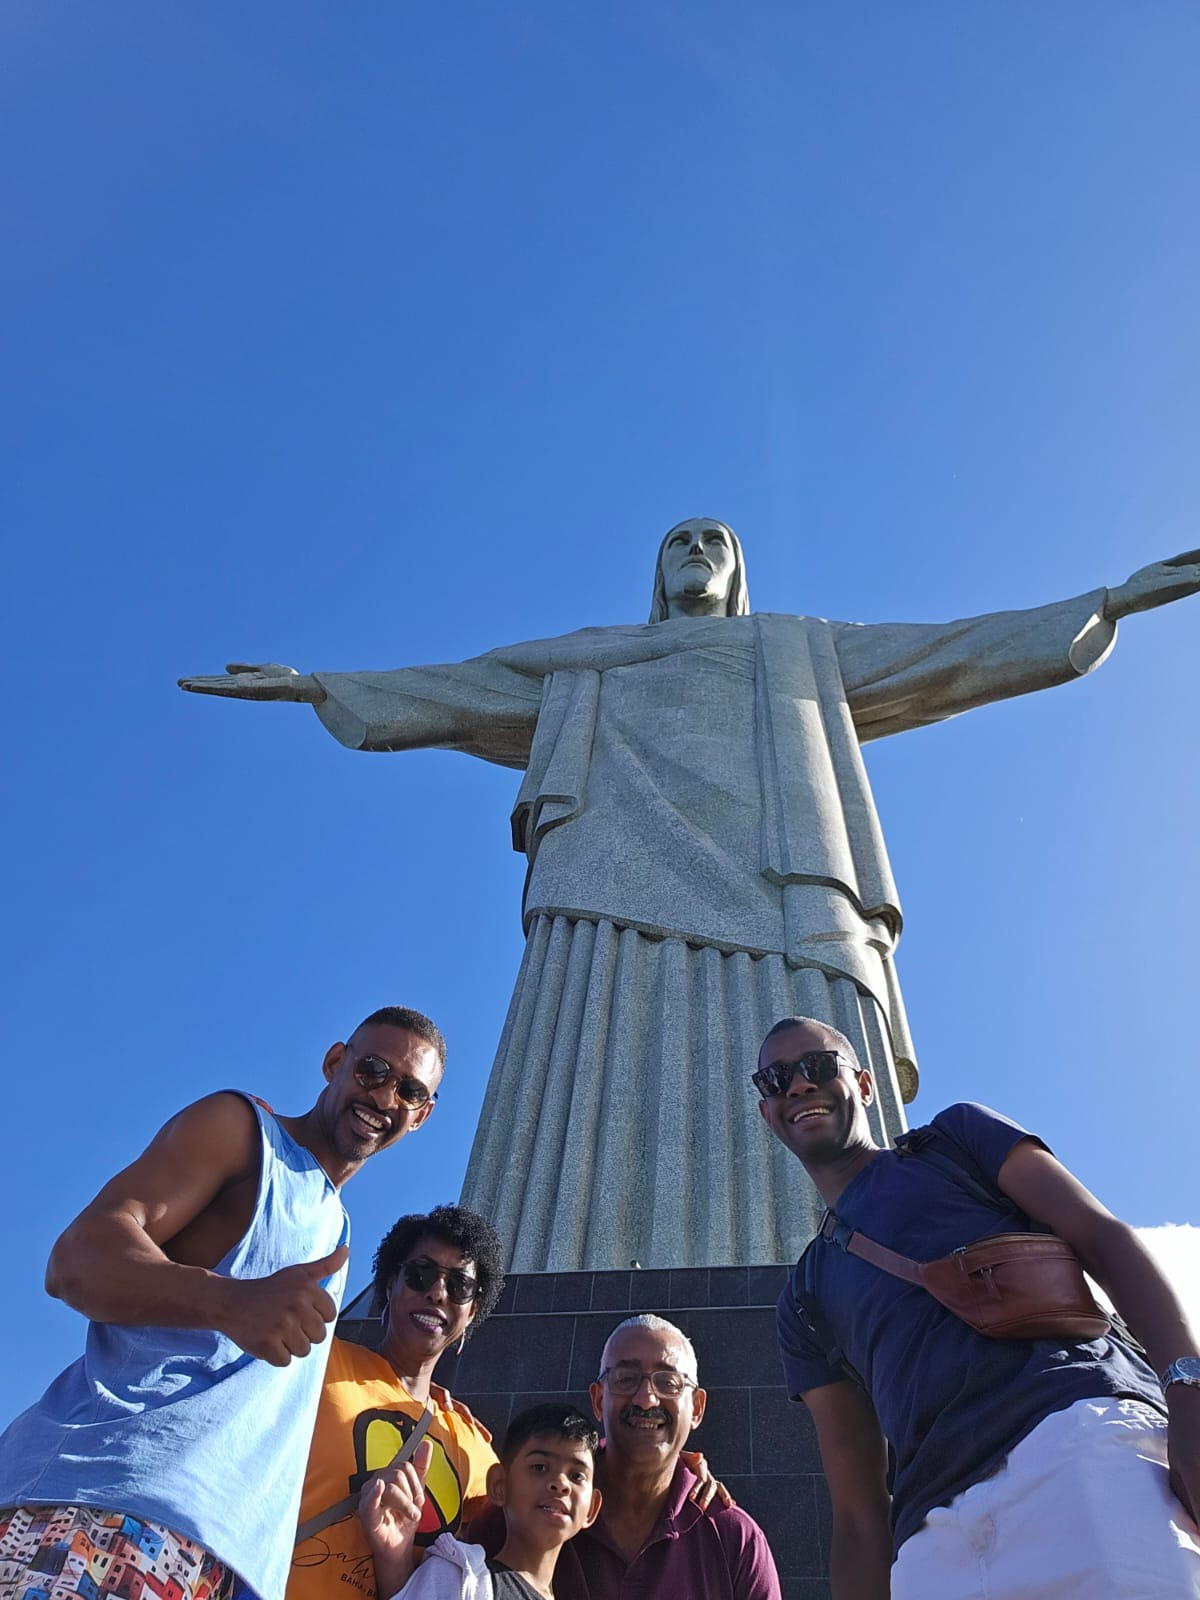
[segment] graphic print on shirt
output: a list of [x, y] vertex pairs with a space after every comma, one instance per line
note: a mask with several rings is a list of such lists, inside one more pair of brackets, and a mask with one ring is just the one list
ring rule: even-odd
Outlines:
[[[361, 1412], [354, 1422], [355, 1471], [348, 1481], [348, 1492], [357, 1492], [372, 1474], [390, 1465], [417, 1425], [417, 1420], [399, 1411], [375, 1409]], [[441, 1442], [430, 1430], [425, 1437], [434, 1447], [425, 1484], [425, 1500], [416, 1538], [418, 1546], [427, 1547], [443, 1532], [457, 1533], [461, 1521], [463, 1490], [459, 1477]]]

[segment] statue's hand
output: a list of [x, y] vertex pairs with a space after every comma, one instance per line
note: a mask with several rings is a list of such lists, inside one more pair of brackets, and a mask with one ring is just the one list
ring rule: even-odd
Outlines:
[[178, 680], [179, 687], [189, 692], [255, 700], [280, 700], [317, 704], [325, 700], [325, 692], [312, 677], [298, 673], [295, 669], [278, 663], [228, 663], [227, 675], [204, 677], [189, 677]]
[[1109, 619], [1115, 621], [1126, 615], [1160, 606], [1200, 592], [1200, 550], [1194, 550], [1138, 570], [1122, 585], [1110, 591], [1104, 610]]

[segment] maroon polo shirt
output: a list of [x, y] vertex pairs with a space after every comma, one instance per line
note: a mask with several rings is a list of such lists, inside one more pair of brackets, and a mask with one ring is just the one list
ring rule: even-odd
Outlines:
[[603, 1509], [594, 1527], [580, 1533], [562, 1549], [553, 1584], [559, 1600], [669, 1600], [780, 1600], [779, 1578], [764, 1533], [754, 1520], [738, 1508], [719, 1508], [702, 1511], [687, 1497], [697, 1479], [680, 1461], [675, 1471], [665, 1507], [647, 1541], [630, 1563], [606, 1535]]

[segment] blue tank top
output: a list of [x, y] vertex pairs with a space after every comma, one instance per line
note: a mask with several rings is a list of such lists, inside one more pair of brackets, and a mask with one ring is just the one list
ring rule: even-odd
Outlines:
[[[261, 1600], [280, 1600], [286, 1584], [308, 1451], [330, 1344], [328, 1339], [282, 1369], [250, 1356], [218, 1331], [90, 1323], [84, 1356], [58, 1376], [37, 1403], [15, 1420], [0, 1439], [0, 1505], [75, 1504], [106, 1508], [161, 1523], [200, 1544], [233, 1569]], [[349, 1222], [336, 1190], [315, 1158], [288, 1135], [269, 1112], [248, 1097], [261, 1126], [262, 1156], [255, 1211], [245, 1234], [214, 1269], [222, 1275], [242, 1279], [265, 1277], [285, 1267], [321, 1258], [349, 1239]], [[340, 1304], [346, 1268], [324, 1285]]]

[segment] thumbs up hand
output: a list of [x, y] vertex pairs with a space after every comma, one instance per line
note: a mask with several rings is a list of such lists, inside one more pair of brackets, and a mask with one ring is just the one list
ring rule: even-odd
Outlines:
[[327, 1326], [335, 1320], [338, 1308], [320, 1281], [339, 1272], [349, 1257], [348, 1246], [340, 1245], [327, 1256], [316, 1261], [292, 1266], [260, 1279], [222, 1279], [223, 1309], [216, 1326], [249, 1354], [277, 1366], [287, 1366], [294, 1357], [302, 1357], [326, 1338]]

